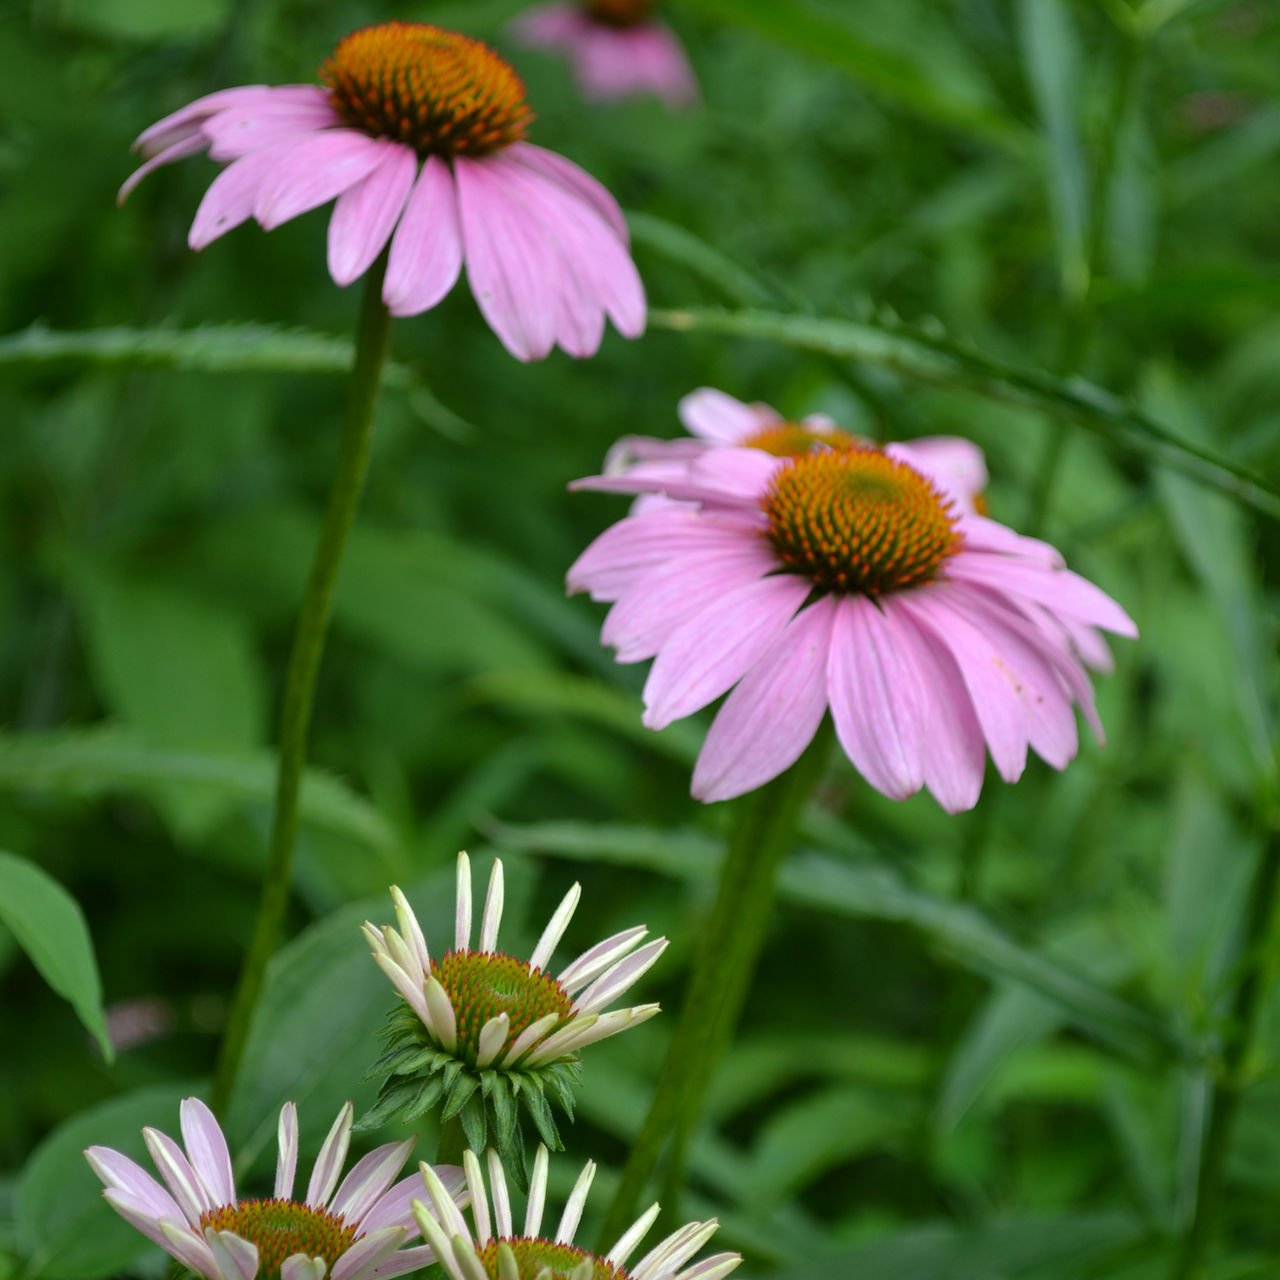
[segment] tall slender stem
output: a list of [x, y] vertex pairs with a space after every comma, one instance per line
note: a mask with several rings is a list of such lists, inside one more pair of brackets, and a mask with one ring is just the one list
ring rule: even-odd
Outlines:
[[676, 1213], [689, 1137], [699, 1118], [715, 1065], [737, 1022], [763, 942], [773, 902], [777, 867], [793, 845], [801, 807], [821, 772], [831, 736], [829, 719], [797, 762], [772, 781], [741, 799], [720, 877], [717, 898], [699, 942], [678, 1027], [666, 1056], [646, 1119], [631, 1151], [601, 1234], [601, 1248], [612, 1244], [634, 1220], [640, 1199], [669, 1138], [671, 1142], [665, 1180], [665, 1206], [668, 1217]]
[[337, 573], [365, 481], [380, 378], [388, 347], [390, 316], [380, 297], [387, 256], [385, 251], [366, 275], [356, 338], [356, 358], [350, 381], [337, 465], [290, 656], [281, 710], [277, 788], [268, 864], [254, 929], [234, 996], [215, 1071], [211, 1102], [215, 1111], [223, 1114], [229, 1102], [269, 962], [279, 940], [290, 892], [292, 864], [298, 829], [299, 792], [304, 768], [315, 687], [330, 617]]
[[1247, 1066], [1261, 1011], [1275, 975], [1280, 907], [1280, 833], [1274, 816], [1251, 891], [1246, 937], [1241, 960], [1243, 972], [1235, 994], [1231, 1016], [1223, 1035], [1222, 1067], [1213, 1089], [1208, 1133], [1202, 1149], [1194, 1216], [1182, 1243], [1174, 1273], [1175, 1280], [1193, 1280], [1203, 1274], [1205, 1261], [1221, 1205], [1225, 1165], [1242, 1089], [1247, 1082]]

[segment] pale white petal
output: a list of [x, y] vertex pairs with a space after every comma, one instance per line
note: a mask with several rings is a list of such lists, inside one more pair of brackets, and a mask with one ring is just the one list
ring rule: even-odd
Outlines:
[[335, 1190], [348, 1152], [354, 1115], [353, 1105], [349, 1100], [343, 1106], [333, 1124], [317, 1158], [308, 1187], [305, 1204], [314, 1208], [324, 1208]]
[[[281, 1109], [278, 1124], [278, 1155], [274, 1188], [274, 1198], [287, 1200], [292, 1199], [298, 1154], [299, 1133], [296, 1104], [288, 1100]], [[314, 1279], [323, 1280], [322, 1276]]]
[[495, 858], [487, 891], [482, 921], [479, 948], [482, 952], [492, 952], [496, 949], [504, 902], [504, 882], [502, 861]]
[[479, 1069], [489, 1066], [503, 1047], [509, 1034], [510, 1026], [509, 1016], [504, 1012], [486, 1022], [481, 1029], [478, 1043], [476, 1064]]
[[577, 1180], [563, 1212], [555, 1238], [558, 1243], [572, 1244], [596, 1171], [596, 1164], [588, 1159]]
[[390, 889], [401, 934], [413, 949], [424, 974], [430, 970], [430, 958], [424, 935], [415, 914], [402, 891], [396, 885]]
[[562, 900], [545, 928], [530, 960], [531, 970], [538, 971], [547, 966], [572, 918], [581, 896], [581, 885], [576, 881]]
[[323, 1280], [327, 1271], [327, 1263], [322, 1256], [310, 1257], [304, 1253], [296, 1253], [285, 1259], [281, 1265], [281, 1280]]
[[517, 1062], [521, 1057], [546, 1036], [560, 1019], [561, 1014], [553, 1012], [531, 1024], [517, 1037], [504, 1059], [505, 1064], [511, 1065]]
[[471, 1206], [475, 1229], [475, 1238], [480, 1246], [486, 1245], [491, 1237], [488, 1204], [483, 1177], [479, 1162], [474, 1152], [469, 1149], [464, 1150], [463, 1165], [471, 1198]]
[[494, 1213], [494, 1225], [499, 1238], [510, 1238], [514, 1233], [509, 1196], [501, 1160], [497, 1152], [491, 1148], [487, 1152], [487, 1161]]
[[424, 986], [424, 996], [429, 1016], [428, 1024], [443, 1047], [450, 1052], [455, 1051], [457, 1046], [456, 1018], [449, 996], [442, 984], [433, 976], [427, 976]]
[[545, 1200], [549, 1163], [548, 1151], [545, 1144], [540, 1143], [536, 1152], [527, 1205], [524, 1232], [525, 1237], [537, 1237], [540, 1233]]
[[465, 851], [460, 851], [457, 860], [455, 935], [455, 950], [464, 951], [469, 950], [472, 920], [472, 889], [469, 857]]
[[597, 944], [579, 957], [564, 969], [557, 980], [571, 995], [587, 985], [629, 953], [648, 935], [647, 926], [640, 925], [621, 932]]
[[606, 1261], [617, 1267], [623, 1266], [651, 1228], [660, 1213], [660, 1204], [655, 1202], [623, 1235], [615, 1244], [606, 1257]]

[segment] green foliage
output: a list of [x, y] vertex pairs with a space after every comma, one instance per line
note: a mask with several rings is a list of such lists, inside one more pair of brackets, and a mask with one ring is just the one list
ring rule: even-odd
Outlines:
[[[677, 435], [676, 402], [702, 384], [883, 439], [962, 433], [986, 450], [994, 518], [1047, 539], [1130, 610], [1142, 633], [1096, 681], [1107, 738], [1058, 775], [1034, 759], [1016, 787], [990, 777], [975, 813], [948, 818], [926, 797], [890, 804], [837, 759], [806, 813], [738, 1039], [729, 1048], [692, 1150], [684, 1213], [718, 1217], [750, 1275], [1061, 1279], [1164, 1276], [1195, 1208], [1197, 1169], [1238, 978], [1248, 886], [1273, 818], [1280, 563], [1279, 19], [1267, 4], [960, 0], [661, 0], [699, 73], [705, 106], [675, 114], [647, 101], [584, 109], [562, 62], [513, 47], [503, 28], [520, 0], [11, 1], [0, 6], [0, 803], [0, 1086], [0, 1278], [157, 1280], [164, 1260], [105, 1206], [80, 1150], [101, 1141], [143, 1160], [142, 1124], [176, 1132], [178, 1099], [203, 1087], [252, 922], [274, 784], [274, 724], [292, 629], [333, 465], [356, 299], [327, 278], [322, 210], [266, 234], [249, 224], [193, 255], [184, 237], [216, 167], [199, 158], [157, 172], [117, 209], [133, 136], [171, 109], [224, 84], [305, 82], [341, 34], [385, 17], [442, 22], [491, 41], [516, 62], [538, 116], [532, 138], [579, 161], [620, 197], [653, 310], [649, 335], [631, 344], [610, 334], [596, 359], [519, 365], [504, 354], [462, 286], [435, 311], [394, 325], [369, 485], [340, 582], [321, 676], [287, 944], [275, 959], [226, 1126], [242, 1187], [269, 1186], [279, 1105], [299, 1102], [304, 1169], [345, 1099], [368, 1112], [378, 1086], [361, 1082], [396, 996], [368, 957], [358, 924], [390, 920], [389, 883], [403, 885], [436, 951], [451, 941], [454, 853], [507, 860], [506, 950], [518, 955], [576, 876], [583, 902], [551, 971], [607, 933], [643, 921], [673, 944], [636, 994], [665, 1015], [589, 1051], [551, 1198], [587, 1155], [602, 1166], [581, 1233], [591, 1239], [657, 1075], [732, 815], [691, 801], [687, 782], [709, 715], [651, 734], [639, 720], [644, 668], [617, 666], [597, 641], [604, 609], [563, 593], [564, 573], [589, 540], [627, 510], [620, 499], [565, 492], [622, 434]], [[1214, 1280], [1274, 1271], [1280, 1179], [1280, 1002], [1271, 998], [1243, 1082]], [[371, 1128], [355, 1148], [419, 1133], [415, 1159], [435, 1153], [434, 1118]], [[46, 905], [28, 910], [7, 884], [14, 872]]]

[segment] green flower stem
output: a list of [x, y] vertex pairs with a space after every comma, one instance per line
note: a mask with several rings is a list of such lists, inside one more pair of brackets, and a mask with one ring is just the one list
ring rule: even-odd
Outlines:
[[291, 870], [298, 829], [299, 792], [304, 766], [316, 682], [330, 616], [336, 578], [367, 474], [373, 423], [381, 374], [388, 348], [390, 316], [380, 297], [387, 256], [385, 250], [366, 275], [356, 338], [356, 358], [350, 381], [338, 462], [289, 661], [281, 712], [277, 787], [268, 866], [252, 938], [242, 968], [217, 1061], [211, 1100], [214, 1111], [223, 1114], [229, 1102], [269, 961], [278, 944], [291, 889]]
[[464, 1153], [468, 1146], [461, 1115], [456, 1115], [442, 1124], [438, 1143], [436, 1164], [462, 1165]]
[[1174, 1272], [1175, 1280], [1194, 1280], [1204, 1274], [1206, 1257], [1221, 1207], [1225, 1166], [1241, 1093], [1249, 1079], [1248, 1066], [1261, 1012], [1276, 973], [1277, 945], [1280, 941], [1280, 834], [1273, 814], [1272, 827], [1252, 885], [1246, 940], [1241, 959], [1242, 973], [1235, 994], [1230, 1020], [1224, 1030], [1221, 1067], [1213, 1089], [1209, 1127], [1201, 1154], [1194, 1216], [1181, 1245]]
[[648, 1113], [631, 1151], [601, 1234], [600, 1249], [613, 1245], [637, 1215], [640, 1199], [670, 1138], [664, 1206], [668, 1216], [675, 1215], [689, 1138], [702, 1113], [702, 1106], [717, 1062], [736, 1025], [763, 943], [774, 898], [777, 868], [794, 843], [801, 807], [823, 769], [832, 733], [828, 717], [800, 759], [786, 772], [740, 800], [713, 910], [699, 941], [678, 1027], [665, 1059]]

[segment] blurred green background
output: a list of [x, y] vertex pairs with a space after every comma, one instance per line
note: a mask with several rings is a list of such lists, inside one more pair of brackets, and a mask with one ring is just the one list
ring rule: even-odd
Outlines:
[[[564, 152], [608, 184], [632, 216], [638, 261], [655, 308], [757, 308], [836, 320], [926, 354], [954, 338], [1012, 366], [1091, 378], [1180, 435], [1266, 476], [1280, 462], [1280, 97], [1280, 11], [1254, 0], [723, 0], [670, 0], [663, 13], [690, 47], [706, 106], [676, 115], [651, 102], [584, 108], [562, 62], [513, 49], [501, 32], [519, 4], [325, 0], [4, 0], [0, 8], [0, 352], [0, 847], [47, 872], [83, 906], [99, 963], [113, 1063], [0, 926], [0, 1279], [160, 1278], [166, 1261], [102, 1205], [79, 1148], [103, 1140], [141, 1155], [141, 1124], [175, 1125], [177, 1098], [204, 1085], [253, 915], [269, 815], [272, 726], [284, 659], [335, 451], [356, 290], [337, 290], [324, 270], [325, 211], [265, 234], [250, 224], [194, 256], [185, 232], [216, 167], [203, 158], [160, 171], [117, 211], [133, 136], [164, 113], [226, 84], [305, 81], [340, 36], [385, 17], [432, 20], [492, 40], [527, 78], [538, 143]], [[694, 1157], [688, 1209], [719, 1214], [750, 1275], [913, 1277], [1163, 1276], [1192, 1214], [1215, 1054], [1239, 955], [1242, 905], [1270, 811], [1280, 539], [1274, 519], [1166, 466], [1120, 410], [1080, 424], [1020, 398], [998, 377], [938, 373], [831, 344], [720, 334], [714, 314], [662, 320], [631, 344], [610, 333], [597, 359], [520, 366], [504, 353], [461, 286], [434, 312], [396, 324], [368, 491], [344, 568], [319, 696], [290, 931], [227, 1125], [247, 1186], [269, 1166], [276, 1108], [295, 1097], [312, 1152], [369, 1062], [391, 991], [364, 953], [358, 921], [391, 919], [387, 884], [409, 888], [435, 946], [448, 937], [455, 850], [508, 862], [507, 949], [523, 955], [574, 877], [585, 893], [564, 953], [641, 919], [675, 943], [639, 993], [675, 1011], [729, 812], [687, 796], [702, 722], [651, 735], [639, 726], [640, 669], [615, 666], [597, 642], [601, 609], [563, 596], [564, 570], [625, 501], [564, 491], [624, 433], [678, 434], [677, 399], [703, 384], [883, 438], [959, 432], [987, 449], [994, 517], [1052, 540], [1140, 624], [1097, 689], [1109, 739], [1059, 775], [1033, 759], [1017, 787], [992, 777], [975, 812], [949, 818], [926, 796], [894, 805], [836, 760], [806, 816], [760, 971]], [[1280, 1030], [1270, 1005], [1228, 1161], [1228, 1190], [1214, 1276], [1274, 1275], [1280, 1253]], [[674, 1021], [669, 1015], [596, 1050], [552, 1190], [562, 1197], [586, 1154], [603, 1164], [583, 1235], [594, 1232]], [[92, 974], [67, 983], [94, 1019]]]

